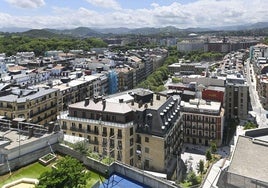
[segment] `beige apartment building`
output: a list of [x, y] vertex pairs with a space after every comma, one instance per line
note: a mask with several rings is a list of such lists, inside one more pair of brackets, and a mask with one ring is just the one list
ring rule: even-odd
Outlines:
[[80, 102], [69, 105], [69, 109], [68, 112], [62, 113], [59, 120], [63, 130], [65, 134], [82, 137], [86, 138], [88, 140], [91, 150], [98, 153], [102, 155], [108, 156], [117, 160], [123, 162], [127, 164], [134, 165], [134, 135], [133, 112], [131, 108], [125, 103], [121, 102], [119, 103], [109, 102], [104, 99], [99, 99], [91, 100], [87, 98], [85, 101]]
[[192, 99], [188, 102], [181, 102], [181, 109], [183, 113], [184, 135], [184, 142], [188, 143], [197, 144], [208, 146], [214, 141], [219, 147], [222, 143], [223, 134], [224, 120], [224, 110], [221, 106], [221, 102], [207, 102], [201, 99]]
[[182, 120], [180, 113], [180, 97], [161, 97], [148, 90], [142, 89], [136, 89], [124, 92], [103, 98], [96, 98], [92, 100], [87, 99], [84, 101], [69, 105], [69, 112], [62, 113], [59, 119], [62, 128], [65, 134], [82, 137], [87, 139], [92, 150], [102, 155], [106, 155], [130, 165], [143, 169], [167, 174], [167, 178], [171, 179], [177, 171], [177, 163], [179, 159], [182, 148], [183, 139]]
[[0, 97], [0, 115], [8, 119], [21, 118], [28, 122], [37, 123], [35, 124], [45, 125], [51, 121], [56, 120], [59, 112], [58, 106], [60, 106], [58, 103], [59, 93], [59, 89], [47, 88], [42, 88], [20, 89], [16, 87], [10, 88], [6, 90], [10, 91]]

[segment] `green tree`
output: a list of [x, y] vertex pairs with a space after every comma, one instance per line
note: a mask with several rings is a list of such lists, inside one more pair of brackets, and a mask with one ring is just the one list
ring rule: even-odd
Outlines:
[[217, 151], [217, 145], [215, 141], [212, 141], [210, 147], [210, 149], [212, 153], [216, 153]]
[[201, 175], [204, 171], [204, 161], [202, 160], [200, 160], [198, 166], [198, 171]]
[[66, 157], [59, 160], [56, 165], [57, 169], [53, 169], [42, 174], [39, 179], [39, 183], [36, 188], [79, 188], [86, 187], [87, 180], [89, 179], [89, 173], [86, 172], [86, 170], [79, 161], [75, 159], [68, 156], [66, 156]]
[[244, 128], [244, 130], [257, 128], [257, 125], [251, 122], [247, 122], [244, 126], [243, 130]]
[[199, 184], [199, 182], [198, 178], [195, 173], [194, 171], [190, 171], [188, 175], [187, 176], [186, 180], [192, 184], [190, 185], [195, 185]]
[[74, 150], [77, 151], [82, 154], [87, 154], [88, 152], [86, 144], [84, 141], [80, 141], [80, 142], [75, 143], [73, 147]]
[[207, 161], [211, 161], [212, 157], [211, 152], [210, 150], [207, 150], [205, 156], [206, 154], [206, 159]]

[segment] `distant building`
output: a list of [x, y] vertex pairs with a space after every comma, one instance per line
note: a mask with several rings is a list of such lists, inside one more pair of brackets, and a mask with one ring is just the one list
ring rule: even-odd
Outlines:
[[181, 75], [206, 75], [207, 70], [208, 68], [208, 64], [194, 63], [175, 63], [173, 64], [168, 66], [168, 69], [171, 74], [179, 73], [177, 74]]
[[246, 120], [248, 117], [249, 96], [249, 87], [244, 77], [238, 73], [236, 74], [227, 75], [226, 81], [225, 98], [225, 114], [226, 118], [235, 119], [242, 119]]
[[202, 93], [202, 99], [206, 100], [207, 101], [212, 101], [221, 102], [222, 106], [224, 104], [225, 100], [225, 87], [209, 86], [203, 90]]
[[6, 88], [4, 87], [1, 89], [10, 91], [4, 95], [0, 96], [0, 115], [5, 117], [11, 120], [15, 118], [21, 118], [28, 122], [37, 123], [41, 125], [47, 125], [51, 121], [56, 120], [59, 112], [58, 106], [59, 90], [51, 88], [33, 88], [21, 89], [14, 87]]
[[222, 143], [223, 134], [224, 120], [224, 110], [221, 106], [221, 102], [208, 102], [199, 99], [195, 99], [188, 102], [181, 102], [181, 110], [183, 113], [183, 122], [184, 138], [184, 142], [188, 143], [197, 144], [209, 146], [214, 140], [219, 147]]
[[178, 42], [177, 45], [177, 50], [181, 52], [185, 52], [200, 51], [204, 51], [204, 41], [200, 40], [188, 40], [190, 41], [185, 40], [184, 41]]

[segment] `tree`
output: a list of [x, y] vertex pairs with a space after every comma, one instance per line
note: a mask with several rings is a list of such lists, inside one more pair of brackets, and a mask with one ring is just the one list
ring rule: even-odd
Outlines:
[[207, 150], [206, 153], [206, 160], [209, 161], [212, 159], [211, 151], [209, 150]]
[[204, 162], [205, 161], [201, 160], [200, 159], [198, 167], [198, 171], [201, 175], [204, 171]]
[[39, 179], [39, 183], [36, 188], [79, 188], [86, 187], [87, 179], [89, 179], [89, 173], [86, 172], [85, 169], [79, 161], [75, 159], [68, 156], [66, 156], [66, 157], [59, 160], [56, 165], [57, 169], [53, 169], [50, 171], [45, 172], [41, 175]]
[[216, 153], [217, 151], [217, 145], [215, 141], [212, 141], [211, 144], [210, 149], [212, 153]]
[[198, 178], [195, 173], [194, 171], [190, 171], [188, 175], [187, 176], [186, 180], [192, 184], [190, 185], [197, 185], [199, 183]]
[[73, 147], [74, 150], [77, 151], [82, 154], [87, 154], [87, 147], [85, 142], [84, 141], [80, 141], [80, 142], [75, 143]]
[[244, 130], [257, 128], [257, 125], [251, 122], [247, 122], [244, 126], [243, 130], [244, 128]]

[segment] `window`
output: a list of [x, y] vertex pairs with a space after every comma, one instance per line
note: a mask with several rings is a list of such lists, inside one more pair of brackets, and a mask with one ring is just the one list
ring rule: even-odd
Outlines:
[[133, 148], [131, 148], [130, 151], [130, 157], [133, 156]]
[[145, 153], [149, 153], [149, 148], [145, 147]]
[[122, 149], [122, 141], [118, 141], [118, 149]]
[[144, 168], [149, 168], [149, 160], [147, 159], [145, 159]]
[[110, 128], [110, 136], [114, 136], [114, 129], [112, 128]]
[[79, 129], [82, 129], [82, 124], [79, 124]]
[[134, 135], [133, 134], [133, 127], [131, 127], [130, 130], [130, 136]]
[[145, 142], [149, 143], [149, 137], [145, 137]]
[[82, 134], [79, 134], [79, 137], [82, 137]]
[[88, 126], [87, 124], [87, 131], [90, 132], [91, 130], [89, 129], [91, 129], [89, 124]]
[[132, 137], [130, 140], [130, 146], [132, 146], [134, 142], [134, 139]]
[[122, 130], [120, 129], [118, 129], [118, 138], [121, 139], [122, 137]]
[[77, 117], [77, 111], [74, 111], [74, 117]]
[[130, 159], [130, 165], [133, 166], [134, 162], [133, 163], [133, 159]]

